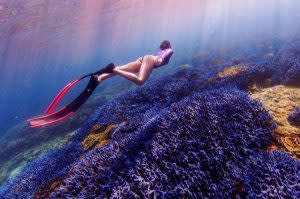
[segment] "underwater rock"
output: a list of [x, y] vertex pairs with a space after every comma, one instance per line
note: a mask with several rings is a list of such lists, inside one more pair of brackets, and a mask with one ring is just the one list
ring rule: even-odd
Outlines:
[[[116, 137], [108, 144], [90, 151], [76, 165], [59, 187], [51, 194], [51, 198], [63, 197], [115, 197], [119, 198], [138, 197], [212, 197], [230, 196], [234, 189], [235, 183], [243, 178], [244, 172], [247, 168], [246, 161], [252, 154], [266, 149], [271, 140], [273, 129], [272, 120], [264, 109], [256, 102], [248, 98], [246, 93], [238, 90], [228, 88], [193, 95], [173, 104], [158, 115], [148, 118], [144, 118], [143, 124], [138, 128], [132, 131], [130, 125], [116, 132]], [[120, 132], [122, 136], [118, 136]]]

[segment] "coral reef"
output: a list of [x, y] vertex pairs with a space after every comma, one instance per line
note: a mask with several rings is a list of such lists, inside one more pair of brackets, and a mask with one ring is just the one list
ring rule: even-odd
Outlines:
[[264, 106], [270, 113], [274, 118], [278, 126], [276, 130], [275, 130], [278, 143], [277, 144], [279, 148], [283, 148], [290, 153], [296, 157], [300, 157], [300, 136], [299, 138], [300, 132], [300, 128], [292, 125], [288, 120], [289, 115], [293, 110], [299, 106], [300, 98], [300, 88], [293, 88], [281, 85], [273, 87], [267, 88], [251, 94], [252, 99], [257, 99], [262, 102]]
[[[125, 198], [138, 196], [145, 197], [173, 197], [177, 196], [188, 197], [218, 197], [231, 195], [235, 182], [242, 179], [243, 174], [247, 167], [245, 163], [249, 156], [255, 152], [266, 149], [271, 140], [273, 127], [272, 120], [267, 113], [257, 102], [249, 100], [246, 93], [229, 88], [225, 90], [217, 90], [194, 95], [174, 104], [167, 110], [163, 111], [158, 115], [147, 119], [139, 129], [129, 133], [127, 128], [115, 132], [116, 138], [112, 142], [100, 148], [95, 148], [76, 165], [69, 175], [50, 197], [56, 198], [61, 197], [83, 197], [87, 195], [91, 197], [107, 197], [111, 196]], [[119, 132], [123, 136], [118, 136]]]
[[300, 166], [299, 161], [291, 158], [286, 154], [278, 151], [274, 151], [271, 153], [264, 153], [256, 157], [251, 158], [253, 166], [247, 173], [245, 179], [243, 191], [243, 195], [247, 198], [299, 198], [300, 194]]
[[281, 67], [282, 73], [284, 73], [283, 80], [284, 84], [294, 86], [300, 86], [300, 80], [299, 82], [300, 76], [300, 64], [299, 60], [300, 52], [300, 41], [297, 40], [288, 44], [287, 47], [283, 48], [280, 53], [279, 59], [279, 63]]
[[218, 76], [222, 78], [222, 77], [229, 76], [234, 76], [238, 74], [247, 70], [247, 67], [243, 66], [231, 66], [233, 67], [226, 68], [222, 71], [218, 73]]
[[58, 149], [51, 151], [44, 156], [35, 160], [28, 165], [17, 177], [11, 180], [0, 188], [0, 195], [4, 196], [7, 198], [16, 198], [20, 197], [27, 198], [32, 197], [33, 193], [38, 190], [38, 188], [47, 184], [53, 179], [61, 176], [65, 174], [69, 170], [71, 165], [77, 160], [79, 156], [82, 152], [81, 145], [74, 143], [68, 144]]
[[94, 111], [100, 105], [122, 91], [127, 90], [131, 85], [125, 81], [120, 84], [116, 84], [112, 86], [108, 87], [104, 84], [99, 85], [101, 92], [95, 92], [93, 96], [73, 115], [67, 120], [61, 121], [60, 123], [49, 126], [47, 128], [33, 129], [28, 128], [28, 124], [22, 123], [9, 130], [0, 140], [0, 160], [1, 164], [0, 171], [0, 185], [2, 185], [7, 179], [12, 178], [18, 174], [29, 162], [44, 155], [49, 151], [60, 147], [69, 143], [74, 134], [77, 134], [76, 131], [80, 126], [80, 124], [88, 118]]
[[300, 108], [296, 108], [295, 111], [294, 111], [288, 115], [288, 118], [287, 118], [290, 124], [298, 127], [300, 126]]
[[111, 141], [111, 135], [116, 127], [116, 125], [112, 125], [108, 126], [102, 133], [102, 129], [100, 125], [94, 125], [92, 129], [88, 136], [86, 137], [82, 143], [84, 151], [85, 151], [91, 148], [92, 147], [99, 147]]
[[148, 82], [144, 86], [136, 88], [120, 94], [98, 108], [81, 126], [65, 145], [32, 162], [18, 175], [0, 188], [0, 197], [10, 198], [14, 197], [61, 198], [175, 198], [299, 198], [300, 170], [299, 153], [300, 149], [299, 132], [299, 61], [300, 42], [273, 40], [247, 47], [201, 51], [184, 64], [174, 69], [174, 73]]
[[[33, 160], [37, 157], [42, 156], [49, 151], [62, 146], [68, 143], [70, 139], [77, 131], [70, 132], [64, 136], [57, 136], [51, 139], [47, 136], [49, 139], [39, 139], [41, 135], [41, 132], [35, 132], [38, 134], [30, 135], [34, 133], [26, 131], [23, 131], [23, 134], [18, 136], [18, 139], [14, 139], [13, 140], [11, 136], [10, 139], [6, 139], [7, 137], [3, 138], [1, 145], [0, 160], [1, 164], [0, 171], [0, 183], [4, 182], [8, 177], [11, 178], [15, 176], [27, 165]], [[4, 141], [8, 142], [4, 145]], [[22, 132], [21, 130], [18, 134]], [[36, 143], [33, 142], [36, 140]]]

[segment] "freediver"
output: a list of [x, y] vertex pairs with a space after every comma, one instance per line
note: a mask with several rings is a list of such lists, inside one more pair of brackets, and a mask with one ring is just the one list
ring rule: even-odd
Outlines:
[[[65, 86], [56, 96], [45, 111], [45, 115], [36, 117], [31, 119], [26, 120], [31, 124], [30, 128], [35, 128], [49, 125], [63, 120], [73, 114], [89, 97], [93, 92], [99, 83], [115, 75], [118, 75], [127, 79], [133, 82], [138, 85], [143, 85], [144, 83], [149, 77], [153, 69], [167, 64], [169, 61], [173, 53], [170, 42], [166, 40], [160, 44], [160, 51], [155, 55], [146, 55], [141, 57], [136, 60], [125, 65], [119, 66], [115, 66], [112, 62], [105, 67], [96, 72], [85, 75], [79, 78]], [[81, 80], [87, 77], [91, 77], [90, 78], [89, 82], [84, 91], [75, 99], [72, 102], [56, 111], [55, 110], [58, 104], [68, 91]]]
[[155, 55], [146, 55], [137, 59], [137, 60], [121, 66], [117, 66], [111, 65], [105, 68], [107, 73], [102, 74], [98, 76], [98, 82], [101, 82], [108, 78], [112, 77], [113, 76], [118, 75], [127, 79], [133, 82], [138, 85], [143, 85], [144, 83], [149, 77], [153, 69], [167, 64], [169, 61], [173, 53], [170, 42], [168, 40], [164, 40], [160, 45], [160, 51]]

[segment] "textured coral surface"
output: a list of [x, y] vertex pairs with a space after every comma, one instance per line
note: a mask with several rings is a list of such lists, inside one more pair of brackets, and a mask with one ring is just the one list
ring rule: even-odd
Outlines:
[[233, 67], [226, 68], [222, 71], [218, 73], [218, 76], [222, 78], [222, 77], [229, 76], [234, 76], [242, 72], [247, 70], [247, 67], [239, 66], [231, 66]]
[[288, 115], [288, 120], [290, 124], [295, 126], [300, 127], [300, 108], [296, 108], [293, 112]]
[[100, 125], [94, 125], [89, 135], [83, 140], [82, 144], [85, 151], [91, 148], [92, 147], [99, 147], [111, 141], [111, 135], [115, 127], [115, 125], [111, 125], [104, 129], [106, 130], [102, 131], [101, 131], [102, 129]]
[[244, 189], [243, 195], [249, 198], [299, 198], [300, 192], [300, 168], [299, 161], [291, 158], [286, 154], [278, 151], [274, 151], [271, 153], [265, 153], [261, 154], [257, 157], [252, 157], [252, 161], [255, 166], [250, 169], [245, 178]]
[[273, 128], [271, 119], [265, 110], [256, 102], [249, 99], [245, 93], [232, 89], [224, 91], [217, 90], [191, 96], [171, 105], [169, 109], [156, 116], [145, 118], [141, 127], [129, 133], [130, 128], [121, 129], [115, 133], [115, 140], [109, 144], [93, 150], [77, 164], [67, 178], [63, 181], [62, 185], [55, 190], [51, 197], [83, 197], [88, 195], [92, 197], [100, 196], [100, 198], [112, 196], [117, 198], [140, 197], [173, 197], [177, 196], [188, 197], [215, 197], [230, 196], [234, 191], [234, 184], [243, 179], [243, 175], [247, 168], [246, 162], [251, 154], [265, 150], [270, 142]]
[[281, 85], [273, 87], [266, 88], [252, 94], [251, 97], [260, 101], [264, 104], [264, 105], [274, 117], [278, 126], [276, 130], [275, 129], [277, 140], [280, 144], [282, 148], [283, 147], [288, 151], [295, 156], [299, 158], [300, 156], [300, 128], [291, 124], [288, 120], [288, 115], [295, 109], [300, 106], [300, 88], [294, 88]]

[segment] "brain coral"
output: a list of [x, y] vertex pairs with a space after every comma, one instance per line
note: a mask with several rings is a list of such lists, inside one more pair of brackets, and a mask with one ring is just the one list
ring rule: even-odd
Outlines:
[[96, 148], [83, 157], [57, 189], [52, 193], [51, 198], [64, 197], [117, 197], [164, 197], [168, 198], [176, 196], [187, 197], [218, 197], [231, 196], [235, 190], [235, 184], [243, 179], [244, 173], [247, 169], [246, 161], [253, 154], [261, 150], [265, 150], [272, 137], [273, 121], [264, 109], [255, 101], [249, 99], [245, 93], [239, 90], [229, 88], [225, 90], [214, 90], [209, 92], [201, 93], [188, 97], [177, 103], [172, 104], [170, 108], [162, 110], [159, 115], [150, 114], [143, 118], [143, 123], [139, 128], [132, 130], [130, 126], [118, 130], [112, 142], [100, 148]]

